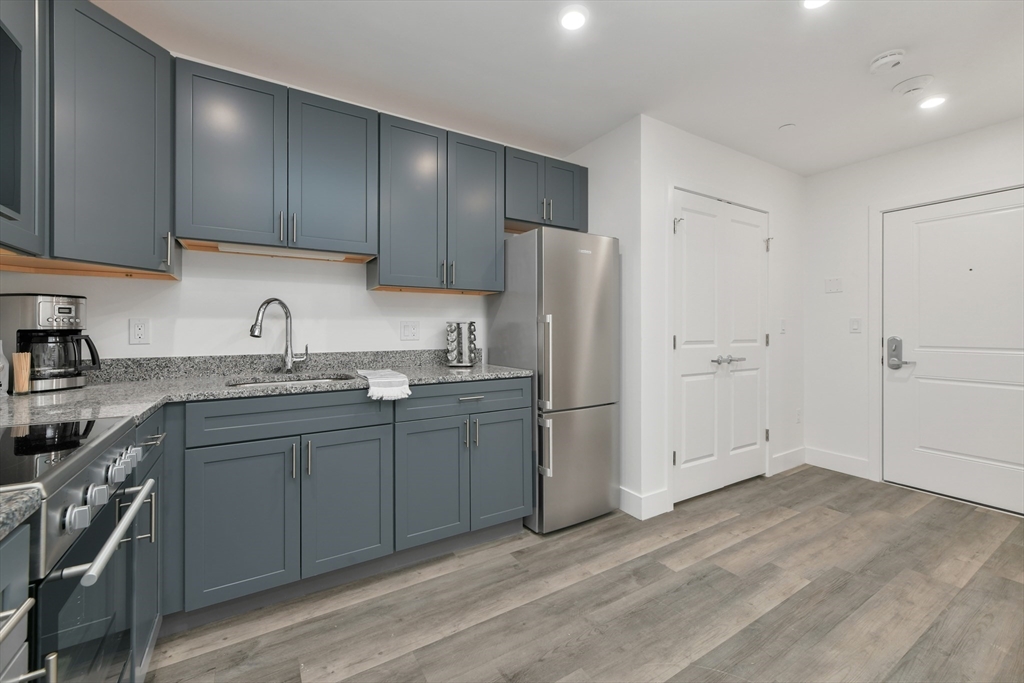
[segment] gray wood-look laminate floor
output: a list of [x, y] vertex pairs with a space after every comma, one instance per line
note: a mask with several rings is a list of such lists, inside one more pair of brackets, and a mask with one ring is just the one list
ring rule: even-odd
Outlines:
[[1024, 681], [1024, 528], [1019, 518], [970, 505], [808, 466], [775, 477], [755, 479], [676, 505], [673, 512], [642, 523], [620, 512], [543, 538], [529, 532], [173, 636], [158, 642], [147, 681], [277, 681], [671, 681], [735, 683], [745, 681]]

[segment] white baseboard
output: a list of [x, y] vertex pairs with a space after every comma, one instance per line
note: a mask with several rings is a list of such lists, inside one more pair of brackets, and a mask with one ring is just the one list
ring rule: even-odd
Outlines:
[[805, 463], [806, 454], [803, 446], [773, 455], [769, 458], [767, 476], [772, 476], [796, 467]]
[[869, 460], [864, 458], [818, 449], [806, 447], [805, 452], [806, 463], [812, 465], [867, 479], [872, 479]]
[[624, 487], [620, 487], [620, 509], [637, 519], [644, 520], [671, 511], [673, 507], [668, 488], [641, 495]]

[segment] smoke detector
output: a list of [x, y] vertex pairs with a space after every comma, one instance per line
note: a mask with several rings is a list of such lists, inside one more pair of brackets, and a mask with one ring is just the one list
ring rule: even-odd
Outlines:
[[929, 75], [921, 75], [903, 81], [894, 86], [892, 90], [896, 94], [904, 96], [911, 95], [918, 96], [923, 95], [925, 90], [933, 81], [933, 76]]
[[906, 54], [904, 50], [899, 49], [889, 50], [878, 55], [872, 59], [869, 65], [869, 69], [871, 74], [883, 73], [899, 67], [902, 63]]

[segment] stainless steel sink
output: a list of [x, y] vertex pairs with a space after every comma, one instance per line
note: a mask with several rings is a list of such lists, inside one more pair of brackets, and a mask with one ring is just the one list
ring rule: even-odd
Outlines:
[[243, 387], [262, 386], [270, 384], [309, 385], [315, 385], [346, 381], [355, 379], [354, 375], [342, 373], [319, 377], [309, 377], [282, 375], [271, 377], [249, 378], [228, 381], [226, 385], [230, 387]]

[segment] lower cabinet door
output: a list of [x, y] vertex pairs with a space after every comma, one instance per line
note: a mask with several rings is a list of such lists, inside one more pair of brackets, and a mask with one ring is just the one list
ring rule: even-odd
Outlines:
[[308, 577], [386, 555], [394, 551], [393, 487], [394, 483], [392, 425], [381, 426], [314, 434], [302, 437], [301, 482], [302, 576]]
[[533, 492], [532, 459], [532, 439], [531, 408], [471, 415], [472, 440], [471, 457], [471, 526], [473, 530], [528, 516], [532, 511]]
[[470, 530], [469, 457], [469, 417], [456, 416], [395, 424], [395, 543], [397, 551], [462, 533]]
[[148, 502], [144, 504], [135, 521], [135, 595], [133, 641], [135, 680], [140, 681], [144, 680], [160, 625], [161, 566], [161, 535], [159, 507], [164, 497], [163, 482], [163, 457], [157, 457], [150, 467], [146, 473], [135, 480], [136, 485], [144, 485], [146, 479], [153, 479], [155, 484]]
[[294, 437], [185, 450], [185, 610], [192, 610], [288, 583], [300, 579], [300, 491], [298, 454], [300, 438]]

